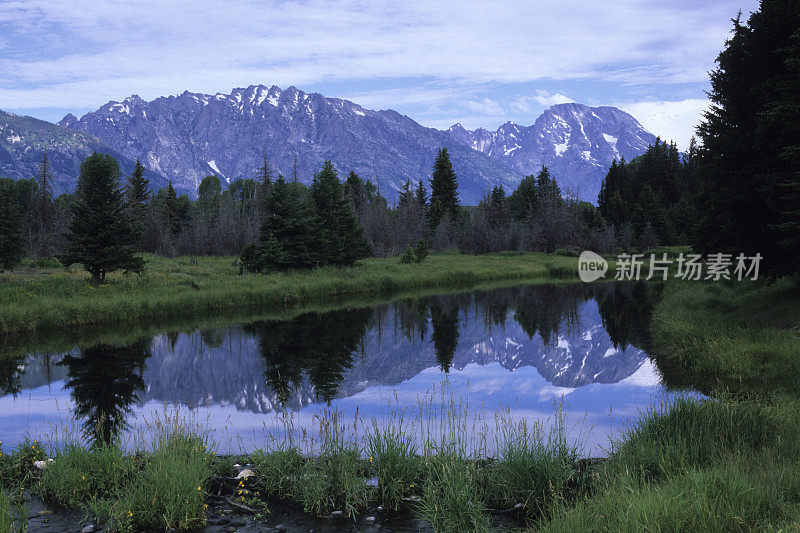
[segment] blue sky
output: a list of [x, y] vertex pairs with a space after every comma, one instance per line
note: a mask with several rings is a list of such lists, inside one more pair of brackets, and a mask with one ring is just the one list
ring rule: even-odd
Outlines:
[[148, 100], [185, 91], [215, 93], [255, 84], [294, 86], [306, 91], [350, 99], [370, 109], [395, 109], [428, 126], [444, 128], [458, 121], [468, 128], [485, 127], [492, 129], [509, 120], [529, 126], [543, 110], [555, 103], [575, 101], [591, 105], [614, 105], [629, 111], [653, 132], [685, 146], [707, 103], [708, 75], [740, 9], [746, 15], [757, 8], [757, 0], [664, 0], [659, 2], [636, 0], [573, 0], [457, 1], [276, 1], [68, 0], [0, 0], [0, 109], [56, 121], [69, 111], [79, 116], [111, 100], [120, 100], [135, 93]]

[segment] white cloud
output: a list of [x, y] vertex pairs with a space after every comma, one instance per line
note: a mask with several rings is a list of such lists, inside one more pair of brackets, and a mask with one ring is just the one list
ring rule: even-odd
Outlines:
[[698, 124], [702, 118], [702, 114], [711, 103], [705, 99], [687, 99], [680, 101], [651, 101], [619, 105], [619, 107], [633, 116], [649, 131], [665, 140], [674, 140], [681, 150], [686, 150]]
[[[0, 108], [94, 106], [135, 93], [147, 99], [188, 90], [212, 93], [254, 83], [301, 86], [338, 80], [386, 80], [402, 78], [426, 78], [461, 84], [528, 82], [539, 80], [600, 80], [643, 85], [705, 82], [713, 61], [730, 30], [730, 18], [739, 9], [755, 9], [756, 1], [653, 4], [644, 0], [617, 0], [611, 8], [607, 3], [582, 0], [543, 0], [535, 2], [432, 1], [346, 0], [334, 3], [323, 0], [269, 2], [208, 0], [193, 2], [154, 0], [123, 2], [79, 0], [29, 0], [0, 2]], [[539, 103], [562, 95], [533, 95]]]
[[559, 93], [552, 94], [544, 90], [536, 90], [535, 96], [520, 96], [511, 104], [514, 109], [522, 113], [528, 114], [537, 110], [540, 106], [549, 107], [559, 104], [566, 103], [571, 103], [575, 101], [566, 95]]
[[465, 102], [465, 107], [470, 110], [481, 115], [491, 117], [501, 117], [506, 115], [506, 113], [502, 107], [495, 101], [487, 97], [486, 97], [479, 101], [469, 100]]

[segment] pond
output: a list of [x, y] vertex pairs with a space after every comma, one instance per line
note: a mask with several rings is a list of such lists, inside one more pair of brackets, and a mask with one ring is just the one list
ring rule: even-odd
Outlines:
[[89, 440], [119, 435], [127, 443], [146, 437], [154, 420], [174, 411], [211, 431], [220, 453], [241, 453], [276, 446], [290, 438], [302, 439], [312, 448], [323, 419], [336, 418], [357, 441], [375, 425], [401, 425], [420, 442], [431, 435], [444, 435], [446, 425], [456, 425], [474, 453], [492, 455], [498, 418], [525, 420], [546, 430], [562, 422], [568, 439], [587, 457], [607, 454], [611, 438], [617, 437], [648, 407], [670, 401], [673, 395], [663, 384], [657, 365], [646, 355], [648, 318], [661, 290], [656, 284], [547, 284], [405, 298], [383, 304], [321, 312], [302, 312], [290, 318], [248, 321], [217, 327], [147, 335], [134, 341], [87, 344], [54, 353], [40, 351], [0, 359], [0, 440], [7, 448], [28, 437], [52, 442], [70, 438]]

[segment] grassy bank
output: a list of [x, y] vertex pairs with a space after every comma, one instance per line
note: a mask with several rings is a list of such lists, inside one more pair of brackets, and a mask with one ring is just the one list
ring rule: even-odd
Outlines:
[[[151, 437], [141, 437], [125, 452], [115, 443], [87, 447], [76, 441], [46, 450], [37, 442], [23, 442], [7, 455], [0, 454], [0, 479], [4, 488], [18, 492], [30, 491], [56, 507], [82, 512], [109, 531], [188, 530], [212, 522], [229, 509], [264, 528], [273, 525], [270, 510], [279, 505], [322, 518], [337, 517], [358, 523], [370, 515], [412, 514], [426, 521], [438, 531], [485, 531], [491, 523], [517, 526], [551, 511], [583, 478], [576, 448], [567, 443], [565, 422], [557, 409], [553, 426], [513, 419], [504, 411], [494, 417], [496, 439], [493, 458], [467, 444], [475, 440], [463, 406], [454, 401], [444, 401], [441, 409], [430, 404], [422, 414], [428, 421], [420, 425], [405, 418], [405, 411], [395, 411], [389, 426], [372, 425], [362, 439], [357, 438], [352, 419], [344, 420], [338, 412], [328, 411], [315, 419], [314, 428], [294, 428], [289, 414], [285, 424], [297, 438], [279, 441], [271, 448], [242, 457], [214, 456], [214, 444], [202, 427], [172, 413], [156, 419]], [[47, 460], [44, 470], [34, 467], [35, 460]]]
[[655, 409], [645, 415], [636, 430], [628, 433], [614, 447], [610, 458], [595, 472], [584, 496], [575, 505], [563, 503], [550, 519], [539, 522], [537, 529], [548, 531], [800, 531], [800, 355], [800, 290], [794, 280], [783, 280], [773, 284], [675, 284], [669, 287], [653, 314], [651, 351], [670, 386], [705, 390], [713, 399], [703, 400], [685, 399], [668, 408]]
[[4, 335], [88, 326], [133, 325], [154, 321], [248, 308], [252, 309], [281, 307], [374, 295], [388, 296], [403, 291], [434, 288], [449, 289], [470, 287], [482, 282], [577, 277], [577, 258], [543, 254], [500, 254], [477, 256], [437, 253], [420, 264], [401, 264], [397, 258], [367, 259], [351, 268], [326, 267], [307, 272], [279, 273], [269, 275], [241, 274], [232, 257], [201, 257], [193, 264], [190, 258], [149, 258], [144, 276], [112, 274], [103, 285], [93, 284], [86, 272], [77, 267], [69, 268], [31, 266], [0, 274], [0, 334]]

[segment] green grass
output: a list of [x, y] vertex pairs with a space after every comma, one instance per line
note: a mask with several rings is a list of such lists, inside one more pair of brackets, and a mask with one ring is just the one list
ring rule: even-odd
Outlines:
[[133, 476], [136, 466], [134, 461], [123, 453], [117, 445], [105, 444], [89, 449], [75, 443], [69, 443], [53, 455], [53, 462], [42, 472], [36, 489], [43, 498], [65, 508], [72, 509], [80, 509], [88, 502], [106, 498]]
[[0, 275], [0, 334], [4, 335], [95, 326], [132, 325], [180, 317], [196, 317], [211, 311], [284, 307], [370, 295], [390, 295], [403, 291], [434, 288], [467, 288], [482, 282], [505, 280], [546, 279], [552, 277], [577, 277], [577, 259], [543, 254], [498, 254], [481, 256], [439, 254], [429, 256], [422, 264], [402, 265], [397, 258], [370, 258], [351, 268], [326, 267], [304, 272], [266, 274], [239, 274], [232, 257], [201, 257], [193, 264], [188, 256], [173, 259], [148, 258], [146, 273], [142, 276], [113, 273], [102, 286], [92, 283], [88, 274], [76, 265], [68, 269], [28, 265]]
[[772, 284], [756, 283], [709, 284], [671, 283], [653, 314], [651, 352], [669, 385], [702, 390], [712, 396], [706, 400], [686, 398], [644, 413], [637, 427], [614, 444], [610, 458], [592, 476], [576, 502], [564, 501], [538, 523], [536, 530], [555, 531], [800, 531], [800, 400], [797, 387], [800, 382], [800, 290], [795, 280], [783, 279]]
[[306, 512], [311, 512], [319, 516], [325, 516], [334, 511], [342, 511], [346, 517], [355, 517], [370, 502], [372, 489], [365, 482], [365, 473], [359, 447], [348, 439], [346, 424], [337, 413], [319, 419], [321, 446], [320, 454], [307, 462], [302, 475], [299, 497]]
[[571, 480], [577, 476], [576, 462], [579, 457], [579, 450], [564, 439], [567, 431], [562, 411], [557, 411], [556, 419], [557, 429], [546, 434], [538, 421], [532, 421], [533, 427], [529, 427], [528, 420], [512, 421], [508, 413], [503, 414], [509, 421], [499, 424], [499, 431], [497, 461], [486, 468], [483, 476], [488, 503], [497, 509], [509, 509], [520, 503], [530, 516], [539, 516], [549, 513], [553, 506], [563, 498]]
[[800, 300], [800, 283], [791, 279], [783, 279], [771, 285], [756, 283], [675, 284], [667, 287], [664, 299], [654, 309], [652, 330], [654, 349], [661, 370], [668, 383], [677, 387], [686, 386], [711, 394], [762, 395], [788, 395], [796, 397], [800, 394]]
[[13, 493], [0, 486], [0, 533], [25, 533], [28, 529], [28, 521], [29, 511], [22, 498], [19, 492]]
[[367, 448], [368, 459], [378, 479], [379, 499], [384, 507], [397, 510], [403, 499], [415, 493], [415, 483], [419, 484], [419, 479], [421, 467], [416, 447], [413, 442], [413, 437], [403, 432], [401, 419], [398, 426], [391, 423], [381, 427], [377, 423], [373, 424], [372, 432], [368, 435]]
[[797, 527], [800, 511], [800, 419], [795, 404], [776, 405], [737, 400], [724, 401], [683, 399], [670, 408], [655, 409], [646, 415], [637, 429], [623, 438], [608, 461], [603, 465], [594, 486], [587, 488], [591, 496], [583, 499], [576, 505], [564, 504], [539, 527], [545, 531], [746, 531]]
[[460, 532], [487, 531], [489, 523], [489, 517], [486, 511], [485, 499], [480, 487], [478, 467], [474, 461], [465, 460], [461, 453], [450, 448], [445, 448], [438, 453], [427, 458], [424, 469], [425, 475], [422, 482], [422, 493], [419, 511], [421, 517], [437, 531]]
[[[2, 457], [12, 473], [4, 476], [3, 489], [19, 492], [28, 488], [46, 501], [59, 507], [87, 512], [101, 520], [108, 531], [190, 530], [206, 523], [206, 493], [213, 471], [213, 449], [205, 431], [175, 414], [158, 418], [151, 423], [152, 443], [137, 442], [135, 452], [124, 453], [115, 442], [87, 448], [78, 443], [68, 443], [52, 452], [46, 468], [40, 471], [33, 467], [33, 461], [45, 458], [44, 450], [39, 443], [27, 442]], [[6, 513], [4, 501], [0, 498], [0, 513]]]
[[103, 520], [109, 530], [121, 531], [164, 530], [174, 529], [181, 530], [192, 529], [205, 524], [207, 506], [205, 493], [212, 474], [212, 463], [213, 455], [207, 433], [175, 417], [156, 420], [151, 452], [142, 454], [140, 471], [126, 482], [117, 484], [116, 489], [110, 492], [110, 498], [93, 499], [88, 503], [92, 512]]

